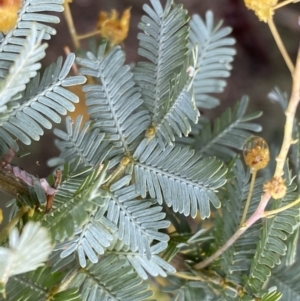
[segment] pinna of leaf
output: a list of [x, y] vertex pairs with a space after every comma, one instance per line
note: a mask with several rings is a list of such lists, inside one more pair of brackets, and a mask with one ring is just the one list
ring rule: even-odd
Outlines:
[[61, 179], [61, 170], [57, 169], [55, 177], [55, 184], [51, 187], [48, 182], [44, 177], [39, 179], [33, 175], [29, 173], [17, 166], [14, 166], [10, 164], [15, 154], [14, 149], [9, 149], [2, 159], [1, 164], [2, 168], [7, 171], [17, 179], [23, 181], [27, 185], [32, 187], [34, 186], [34, 182], [38, 180], [43, 190], [46, 195], [46, 212], [50, 211], [52, 207], [55, 194], [56, 194], [58, 186], [60, 185]]

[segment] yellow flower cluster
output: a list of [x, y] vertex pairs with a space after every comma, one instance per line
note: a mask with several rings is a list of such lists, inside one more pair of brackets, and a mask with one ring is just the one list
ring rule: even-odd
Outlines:
[[110, 14], [106, 12], [100, 12], [98, 21], [97, 26], [100, 30], [100, 32], [101, 36], [109, 41], [112, 45], [113, 46], [119, 44], [123, 42], [127, 36], [129, 28], [130, 16], [130, 8], [125, 10], [120, 18], [119, 19], [119, 15], [116, 10], [113, 9]]
[[284, 197], [286, 193], [287, 188], [285, 184], [285, 180], [282, 178], [277, 177], [273, 177], [270, 181], [264, 184], [263, 188], [264, 192], [268, 193], [275, 199], [279, 199]]
[[18, 12], [21, 6], [22, 2], [21, 0], [4, 0], [0, 1], [0, 31], [6, 33], [12, 29], [13, 29], [16, 24], [18, 16]]
[[262, 138], [258, 136], [253, 136], [249, 138], [248, 138], [245, 143], [243, 147], [243, 152], [244, 158], [246, 165], [250, 167], [251, 171], [257, 171], [266, 167], [268, 163], [270, 158], [269, 153], [269, 149], [266, 141]]
[[249, 9], [253, 10], [261, 22], [262, 21], [266, 22], [271, 18], [272, 18], [274, 12], [273, 7], [277, 4], [278, 0], [244, 0], [245, 4], [245, 6]]

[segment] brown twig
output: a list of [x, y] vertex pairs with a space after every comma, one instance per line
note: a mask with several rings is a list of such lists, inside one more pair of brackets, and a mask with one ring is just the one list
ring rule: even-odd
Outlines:
[[1, 191], [14, 197], [18, 197], [20, 194], [25, 195], [30, 198], [29, 188], [28, 190], [28, 185], [21, 180], [20, 180], [11, 172], [5, 169], [0, 168], [0, 189]]
[[273, 36], [281, 54], [288, 68], [292, 75], [294, 72], [294, 66], [291, 60], [283, 43], [275, 25], [275, 24], [272, 17], [268, 20], [268, 24], [271, 32]]
[[78, 49], [80, 48], [80, 44], [76, 30], [74, 24], [72, 16], [69, 5], [68, 1], [65, 1], [64, 4], [64, 13], [65, 17], [68, 27], [70, 33], [74, 44], [75, 48]]

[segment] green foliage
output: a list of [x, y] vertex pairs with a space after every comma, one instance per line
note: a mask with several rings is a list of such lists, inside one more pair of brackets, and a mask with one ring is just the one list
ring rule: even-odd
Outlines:
[[[195, 14], [190, 20], [187, 10], [170, 0], [163, 7], [158, 0], [152, 0], [143, 6], [145, 14], [138, 26], [141, 31], [138, 35], [140, 61], [133, 67], [125, 64], [125, 53], [119, 45], [110, 49], [106, 41], [100, 41], [97, 51], [88, 51], [80, 57], [71, 54], [46, 68], [41, 77], [39, 71], [47, 46], [41, 40], [49, 40], [56, 32], [52, 27], [42, 23], [57, 23], [60, 19], [50, 13], [63, 11], [63, 0], [24, 0], [16, 27], [4, 36], [0, 43], [0, 154], [2, 159], [0, 170], [0, 188], [16, 197], [9, 204], [11, 208], [9, 227], [0, 232], [0, 300], [111, 301], [133, 301], [152, 300], [153, 292], [163, 287], [170, 300], [188, 301], [193, 300], [262, 301], [300, 300], [298, 286], [297, 245], [299, 221], [299, 205], [281, 212], [270, 218], [260, 219], [222, 253], [221, 257], [200, 271], [195, 268], [200, 261], [204, 260], [219, 249], [244, 227], [239, 226], [249, 191], [251, 171], [244, 166], [239, 156], [245, 141], [252, 133], [261, 131], [261, 126], [254, 122], [262, 113], [246, 113], [249, 100], [245, 95], [232, 109], [227, 109], [217, 118], [211, 122], [199, 113], [199, 108], [212, 109], [220, 102], [214, 97], [224, 89], [235, 53], [229, 27], [223, 27], [221, 22], [215, 23], [213, 13], [207, 12], [204, 20]], [[40, 179], [10, 164], [14, 153], [18, 151], [20, 142], [27, 145], [44, 135], [43, 128], [49, 129], [71, 110], [80, 98], [67, 88], [85, 83], [87, 75], [90, 82], [83, 87], [89, 120], [82, 124], [82, 115], [73, 120], [66, 116], [66, 130], [54, 129], [60, 154], [49, 161], [50, 166], [61, 167], [46, 179]], [[272, 210], [282, 207], [298, 198], [297, 188], [292, 173], [296, 175], [299, 184], [299, 145], [295, 144], [292, 149], [290, 169], [287, 163], [285, 174], [287, 193], [281, 200], [271, 200]], [[260, 203], [265, 179], [259, 176], [255, 181], [247, 217], [253, 216]], [[286, 95], [278, 89], [270, 95], [286, 109]], [[68, 76], [75, 59], [80, 68], [80, 75]], [[299, 137], [299, 129], [295, 122], [294, 135]], [[159, 276], [165, 278], [163, 284], [156, 280]]]
[[[247, 196], [249, 191], [249, 183], [250, 173], [244, 169], [241, 161], [237, 159], [232, 169], [233, 174], [230, 182], [227, 183], [224, 198], [224, 206], [221, 215], [217, 218], [216, 223], [218, 226], [215, 232], [216, 244], [217, 248], [221, 247], [235, 232], [239, 226]], [[256, 250], [256, 246], [259, 234], [261, 223], [258, 222], [249, 229], [249, 231], [235, 242], [234, 246], [225, 252], [220, 260], [220, 264], [223, 271], [226, 271], [226, 278], [234, 283], [243, 284], [243, 277], [249, 270], [253, 256]], [[255, 183], [250, 206], [248, 212], [248, 216], [252, 215], [259, 203], [262, 192], [262, 187], [263, 179], [257, 179]]]
[[214, 300], [215, 295], [212, 290], [202, 283], [198, 281], [184, 281], [174, 277], [170, 278], [172, 285], [170, 285], [164, 289], [166, 292], [173, 293], [174, 297], [170, 300], [178, 301], [198, 300], [196, 299], [208, 301], [213, 300]]
[[299, 270], [299, 266], [296, 264], [292, 266], [288, 266], [284, 260], [279, 266], [275, 268], [269, 280], [268, 285], [269, 286], [276, 286], [278, 289], [282, 294], [283, 295], [282, 300], [293, 300], [297, 301], [300, 300], [299, 281], [299, 277], [300, 275]]
[[123, 260], [114, 255], [105, 255], [97, 265], [98, 266], [90, 264], [86, 269], [80, 269], [78, 274], [74, 280], [75, 287], [79, 287], [82, 283], [82, 301], [90, 300], [88, 301], [105, 300], [117, 300], [136, 301], [149, 300], [148, 297], [152, 296], [152, 292], [148, 290], [148, 285], [141, 282], [142, 281], [133, 270], [132, 266], [130, 266], [126, 260]]
[[88, 107], [87, 111], [91, 116], [91, 120], [95, 120], [94, 126], [100, 128], [106, 135], [106, 139], [110, 141], [114, 146], [116, 151], [124, 155], [129, 154], [133, 151], [141, 138], [139, 138], [149, 125], [150, 120], [148, 110], [142, 110], [141, 106], [143, 102], [139, 89], [134, 88], [135, 83], [132, 79], [132, 74], [128, 65], [123, 66], [125, 59], [124, 53], [119, 46], [116, 47], [105, 56], [106, 43], [99, 47], [97, 58], [88, 52], [86, 59], [77, 59], [78, 63], [84, 67], [80, 70], [83, 74], [92, 76], [98, 80], [101, 84], [86, 85], [83, 90], [86, 94], [86, 103]]
[[[46, 267], [41, 267], [32, 272], [12, 277], [8, 284], [6, 288], [6, 299], [0, 297], [0, 301], [9, 300], [18, 300], [22, 301], [29, 300], [46, 300], [48, 294], [52, 294], [53, 298], [52, 300], [58, 301], [69, 300], [80, 301], [82, 300], [78, 291], [78, 288], [71, 288], [66, 290], [62, 292], [56, 293], [55, 291], [51, 292], [51, 289], [58, 285], [63, 279], [64, 274], [60, 273], [51, 273], [51, 269]], [[18, 290], [15, 288], [18, 287]]]
[[[286, 255], [287, 247], [284, 241], [287, 239], [288, 235], [293, 233], [297, 224], [298, 218], [300, 213], [299, 206], [297, 206], [278, 213], [275, 217], [269, 218], [264, 221], [264, 225], [261, 229], [260, 237], [258, 241], [256, 252], [251, 265], [249, 276], [247, 283], [251, 288], [252, 290], [257, 291], [261, 290], [264, 284], [271, 274], [271, 270], [275, 265], [279, 265], [281, 262], [281, 257]], [[297, 198], [297, 193], [295, 193], [296, 185], [291, 182], [291, 179], [288, 173], [286, 173], [287, 185], [287, 193], [284, 198], [276, 202], [274, 200], [274, 209], [279, 208], [289, 203]]]
[[218, 99], [208, 94], [215, 93], [221, 93], [226, 85], [226, 81], [219, 78], [225, 78], [230, 76], [231, 64], [236, 51], [231, 46], [235, 44], [235, 40], [231, 37], [228, 37], [232, 30], [230, 27], [222, 27], [222, 21], [218, 22], [215, 26], [214, 21], [214, 16], [210, 10], [206, 14], [205, 22], [197, 15], [192, 16], [191, 20], [189, 23], [191, 30], [189, 39], [192, 44], [199, 44], [199, 49], [197, 61], [197, 67], [199, 70], [195, 76], [194, 87], [194, 96], [197, 107], [209, 109], [213, 108], [219, 104]]
[[108, 143], [104, 141], [105, 134], [100, 132], [100, 129], [97, 127], [89, 131], [91, 125], [91, 121], [86, 122], [84, 125], [81, 124], [82, 120], [82, 115], [79, 115], [74, 122], [67, 115], [66, 122], [67, 133], [59, 129], [54, 129], [54, 134], [62, 140], [56, 140], [56, 145], [60, 151], [60, 158], [53, 158], [50, 165], [55, 165], [55, 163], [67, 162], [71, 162], [75, 159], [79, 157], [82, 163], [86, 166], [91, 166], [95, 167], [99, 165], [105, 158], [112, 147], [107, 147]]
[[247, 115], [245, 114], [249, 101], [247, 97], [243, 97], [241, 101], [236, 104], [233, 109], [227, 108], [220, 117], [215, 119], [212, 126], [207, 120], [202, 121], [202, 123], [198, 125], [193, 134], [194, 139], [187, 142], [193, 145], [196, 150], [207, 155], [214, 155], [223, 159], [226, 160], [233, 158], [236, 154], [236, 150], [242, 150], [244, 142], [251, 136], [251, 132], [257, 132], [261, 131], [261, 126], [257, 124], [249, 122], [261, 116], [261, 112], [258, 112]]
[[182, 213], [187, 216], [196, 217], [198, 207], [200, 210], [200, 215], [202, 219], [210, 216], [210, 211], [209, 200], [216, 208], [220, 208], [220, 202], [215, 192], [217, 189], [225, 184], [224, 176], [226, 172], [222, 162], [213, 158], [204, 158], [202, 161], [199, 154], [194, 155], [194, 151], [187, 148], [182, 149], [178, 147], [169, 146], [163, 151], [154, 138], [148, 145], [146, 138], [139, 146], [133, 156], [138, 161], [134, 165], [134, 172], [137, 184], [137, 190], [142, 197], [146, 196], [147, 191], [149, 191], [150, 196], [157, 199], [161, 205], [163, 198], [169, 208], [170, 206], [176, 212]]

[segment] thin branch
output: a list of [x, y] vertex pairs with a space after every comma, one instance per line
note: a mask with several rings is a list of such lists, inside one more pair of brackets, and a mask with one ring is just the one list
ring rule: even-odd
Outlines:
[[297, 58], [295, 71], [293, 74], [293, 79], [292, 90], [288, 106], [285, 112], [286, 120], [284, 130], [284, 136], [280, 152], [276, 159], [277, 162], [274, 177], [280, 177], [283, 175], [283, 171], [284, 165], [290, 146], [293, 142], [292, 135], [294, 121], [296, 112], [300, 97], [300, 49], [299, 47]]
[[201, 281], [205, 281], [205, 279], [199, 275], [191, 275], [184, 273], [180, 272], [176, 272], [175, 275], [176, 277], [181, 278], [187, 280]]
[[23, 206], [15, 216], [6, 226], [0, 233], [0, 243], [4, 241], [7, 237], [8, 235], [11, 231], [17, 224], [23, 216], [23, 215], [29, 211], [30, 207], [26, 206]]
[[300, 203], [300, 198], [297, 199], [291, 203], [285, 206], [278, 208], [274, 210], [266, 211], [263, 213], [263, 217], [270, 217], [278, 213], [286, 210]]
[[268, 23], [270, 30], [280, 51], [287, 66], [291, 73], [292, 75], [294, 72], [294, 66], [289, 56], [283, 43], [279, 34], [272, 18], [269, 18]]
[[75, 48], [78, 49], [80, 48], [80, 44], [76, 30], [74, 24], [72, 16], [69, 5], [68, 1], [65, 1], [64, 4], [64, 12], [65, 18], [67, 22], [68, 28], [72, 38]]
[[101, 30], [94, 30], [96, 31], [89, 32], [85, 34], [79, 35], [77, 35], [78, 40], [84, 39], [97, 35], [101, 33]]
[[209, 257], [207, 258], [203, 261], [195, 265], [194, 268], [198, 270], [201, 269], [202, 269], [211, 263], [216, 259], [232, 245], [248, 228], [249, 227], [242, 227], [244, 228], [239, 228], [231, 238], [219, 249], [213, 254]]
[[215, 286], [223, 286], [225, 282], [224, 278], [219, 277], [221, 276], [211, 275], [206, 275], [200, 272], [197, 272], [197, 275], [191, 275], [186, 273], [178, 272], [174, 275], [185, 280], [196, 281], [198, 281], [214, 284], [209, 286], [213, 289], [217, 295], [218, 291]]
[[256, 210], [244, 224], [243, 226], [239, 228], [229, 240], [219, 249], [213, 254], [209, 257], [194, 266], [195, 269], [201, 269], [205, 267], [211, 263], [216, 259], [223, 253], [231, 246], [232, 246], [239, 237], [251, 226], [258, 220], [263, 216], [264, 210], [271, 196], [269, 194], [265, 193], [262, 197], [262, 198]]
[[61, 281], [58, 285], [53, 287], [49, 292], [45, 301], [49, 301], [53, 300], [54, 295], [69, 288], [70, 284], [75, 277], [77, 274], [78, 276], [78, 267], [77, 269], [76, 265], [70, 273], [69, 272], [66, 278]]
[[252, 173], [250, 186], [247, 199], [246, 202], [244, 210], [240, 224], [240, 228], [241, 227], [243, 226], [247, 216], [247, 214], [251, 199], [253, 190], [256, 177], [257, 173], [257, 170], [254, 170]]
[[1, 191], [14, 197], [18, 197], [20, 194], [25, 195], [30, 198], [29, 188], [28, 190], [28, 185], [21, 180], [20, 180], [11, 172], [5, 169], [0, 168], [0, 189]]
[[293, 3], [295, 3], [295, 0], [286, 0], [282, 2], [280, 3], [279, 3], [273, 7], [273, 10], [275, 10], [287, 5]]

